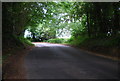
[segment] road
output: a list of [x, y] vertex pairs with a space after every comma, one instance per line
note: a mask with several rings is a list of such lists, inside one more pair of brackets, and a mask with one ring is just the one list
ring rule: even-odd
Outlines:
[[27, 74], [27, 79], [118, 79], [118, 61], [113, 61], [113, 60], [101, 57], [90, 54], [89, 54], [86, 52], [82, 51], [79, 49], [68, 46], [58, 44], [40, 43], [34, 43], [36, 47], [31, 50], [26, 56], [25, 59], [25, 66]]

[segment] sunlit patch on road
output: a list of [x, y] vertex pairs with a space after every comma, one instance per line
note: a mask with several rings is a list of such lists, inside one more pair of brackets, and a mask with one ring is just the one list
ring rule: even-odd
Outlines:
[[32, 43], [36, 46], [34, 47], [70, 47], [66, 45], [57, 44], [45, 43], [34, 43], [36, 42]]

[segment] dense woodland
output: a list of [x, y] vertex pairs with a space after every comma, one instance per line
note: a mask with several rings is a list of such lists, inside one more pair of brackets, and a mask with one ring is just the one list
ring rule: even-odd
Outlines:
[[[3, 46], [3, 50], [6, 49], [8, 50], [10, 48], [11, 50], [17, 47], [24, 46], [32, 41], [47, 41], [56, 38], [56, 34], [58, 30], [61, 30], [60, 34], [64, 31], [61, 31], [65, 28], [71, 32], [71, 38], [67, 40], [66, 44], [67, 43], [78, 46], [89, 47], [93, 47], [90, 49], [96, 48], [96, 46], [99, 47], [103, 46], [104, 48], [109, 47], [113, 47], [118, 49], [120, 45], [120, 3], [118, 2], [11, 2], [7, 3], [2, 3], [2, 26]], [[24, 39], [24, 34], [25, 30], [27, 30], [31, 32], [31, 38], [30, 36], [26, 39], [25, 37]], [[28, 41], [27, 39], [29, 39], [30, 41]]]

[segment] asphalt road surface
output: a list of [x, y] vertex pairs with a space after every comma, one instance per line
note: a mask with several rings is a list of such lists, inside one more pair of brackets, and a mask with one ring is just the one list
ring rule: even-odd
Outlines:
[[34, 43], [36, 47], [31, 50], [26, 56], [25, 59], [25, 64], [27, 75], [27, 79], [118, 79], [118, 61], [115, 61], [105, 58], [93, 55], [75, 48], [68, 46], [58, 44], [40, 43]]

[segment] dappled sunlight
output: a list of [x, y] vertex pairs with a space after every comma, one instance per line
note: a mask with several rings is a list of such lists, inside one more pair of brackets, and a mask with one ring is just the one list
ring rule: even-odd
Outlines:
[[60, 44], [56, 44], [46, 43], [40, 43], [34, 42], [32, 43], [36, 46], [34, 47], [71, 47], [69, 46]]

